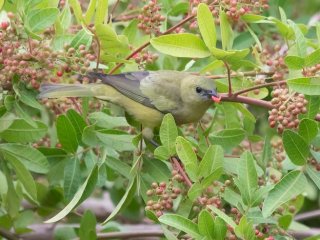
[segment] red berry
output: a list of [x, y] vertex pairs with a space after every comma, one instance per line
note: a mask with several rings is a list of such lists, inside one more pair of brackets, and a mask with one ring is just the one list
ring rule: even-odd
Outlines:
[[1, 22], [1, 29], [5, 30], [9, 27], [9, 23], [7, 22]]
[[57, 71], [56, 75], [59, 77], [62, 77], [63, 76], [63, 72], [61, 71]]

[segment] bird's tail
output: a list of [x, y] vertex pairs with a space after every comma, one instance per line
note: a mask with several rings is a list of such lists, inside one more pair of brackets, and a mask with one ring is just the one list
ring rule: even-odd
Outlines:
[[50, 98], [71, 97], [90, 97], [94, 96], [94, 92], [92, 91], [93, 85], [97, 85], [95, 84], [42, 84], [40, 87], [40, 93], [37, 98]]

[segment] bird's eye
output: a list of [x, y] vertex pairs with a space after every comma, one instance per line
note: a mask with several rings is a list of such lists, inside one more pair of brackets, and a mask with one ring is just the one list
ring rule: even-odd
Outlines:
[[200, 87], [196, 87], [196, 91], [197, 93], [201, 93], [202, 92], [202, 88]]

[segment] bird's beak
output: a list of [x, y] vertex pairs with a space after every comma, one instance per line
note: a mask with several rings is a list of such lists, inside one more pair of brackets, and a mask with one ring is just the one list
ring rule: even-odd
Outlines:
[[210, 90], [206, 92], [207, 96], [211, 99], [216, 103], [220, 103], [221, 99], [221, 96], [218, 95], [216, 91], [217, 90]]

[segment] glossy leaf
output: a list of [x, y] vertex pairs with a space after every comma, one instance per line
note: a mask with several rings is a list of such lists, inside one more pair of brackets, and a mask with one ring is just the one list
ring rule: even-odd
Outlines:
[[81, 6], [79, 1], [77, 0], [69, 0], [69, 3], [73, 10], [74, 15], [76, 18], [78, 23], [81, 24], [83, 20], [83, 16]]
[[62, 219], [69, 214], [72, 210], [89, 196], [92, 192], [93, 191], [97, 181], [98, 172], [98, 168], [99, 167], [95, 166], [90, 173], [87, 178], [85, 182], [83, 183], [67, 206], [63, 209], [57, 214], [53, 217], [46, 221], [44, 222], [47, 223], [53, 223], [58, 221]]
[[79, 143], [77, 139], [77, 134], [75, 129], [73, 126], [71, 121], [65, 115], [61, 115], [57, 118], [56, 123], [57, 133], [59, 141], [64, 149], [70, 152], [71, 152], [75, 153], [78, 147]]
[[232, 49], [233, 41], [234, 39], [233, 32], [230, 22], [229, 24], [229, 20], [224, 10], [221, 9], [219, 13], [220, 19], [221, 38], [222, 43], [222, 47], [224, 50], [228, 50]]
[[37, 126], [36, 128], [31, 126], [28, 122], [23, 119], [15, 119], [10, 126], [4, 131], [0, 132], [0, 137], [8, 142], [24, 143], [36, 141], [44, 137], [47, 132], [47, 126], [43, 123], [39, 121], [35, 122]]
[[177, 57], [196, 58], [204, 58], [210, 56], [210, 52], [209, 51], [202, 40], [194, 34], [186, 33], [176, 34], [165, 35], [151, 39], [151, 45], [157, 50], [162, 53], [173, 56]]
[[2, 143], [4, 144], [0, 144], [0, 151], [5, 157], [13, 157], [17, 159], [29, 170], [36, 173], [47, 173], [49, 169], [49, 164], [45, 156], [40, 152], [38, 150], [26, 145], [11, 143]]
[[226, 130], [222, 130], [213, 135], [213, 134], [209, 136], [213, 143], [214, 144], [220, 145], [223, 147], [230, 147], [238, 145], [244, 138], [245, 136], [245, 131], [242, 129], [224, 129]]
[[159, 219], [160, 222], [169, 226], [173, 227], [190, 235], [192, 238], [197, 239], [201, 239], [201, 236], [199, 232], [198, 226], [190, 220], [180, 215], [176, 214], [163, 214]]
[[320, 95], [320, 78], [297, 78], [295, 79], [289, 79], [287, 82], [288, 85], [291, 90], [301, 93], [309, 95]]
[[219, 178], [219, 177], [223, 172], [223, 164], [224, 152], [222, 147], [217, 145], [211, 145], [207, 150], [199, 165], [198, 176], [201, 177], [205, 178], [209, 176], [211, 174], [216, 171], [220, 171], [218, 172], [216, 177]]
[[106, 224], [107, 223], [117, 215], [126, 204], [130, 203], [132, 199], [136, 193], [137, 184], [137, 180], [135, 177], [135, 179], [131, 181], [130, 185], [126, 188], [126, 192], [125, 193], [116, 207], [113, 211], [108, 217], [102, 224]]
[[214, 240], [214, 220], [212, 215], [207, 211], [209, 210], [203, 210], [199, 213], [198, 218], [198, 228], [201, 235], [206, 236], [208, 240]]
[[43, 8], [43, 9], [32, 11], [27, 16], [27, 23], [28, 29], [30, 29], [33, 33], [37, 33], [43, 31], [47, 28], [54, 24], [58, 16], [59, 12], [60, 11], [56, 8]]
[[170, 114], [166, 114], [163, 119], [160, 128], [160, 132], [159, 132], [162, 145], [166, 148], [169, 154], [170, 155], [176, 154], [175, 153], [175, 142], [178, 135], [178, 132], [176, 124], [174, 119], [172, 115]]
[[269, 193], [265, 200], [263, 204], [262, 213], [265, 218], [271, 215], [278, 207], [305, 191], [306, 188], [308, 183], [306, 178], [302, 172], [298, 171], [292, 171], [286, 175], [279, 181]]
[[64, 196], [67, 201], [70, 201], [73, 197], [77, 191], [81, 184], [81, 175], [79, 159], [75, 157], [76, 158], [70, 158], [66, 163], [64, 170], [64, 184], [63, 188], [64, 192]]
[[216, 35], [216, 30], [214, 21], [212, 13], [207, 4], [203, 3], [198, 4], [197, 15], [197, 20], [201, 35], [208, 49], [211, 49], [212, 47], [216, 47], [217, 36]]
[[297, 165], [304, 165], [306, 162], [309, 155], [309, 147], [305, 140], [298, 134], [291, 130], [286, 129], [283, 133], [283, 142], [284, 148], [288, 156], [293, 163]]
[[233, 228], [235, 228], [237, 225], [236, 224], [231, 217], [230, 217], [222, 211], [221, 210], [217, 208], [212, 205], [208, 206], [216, 215], [222, 219], [225, 223], [229, 225]]
[[299, 130], [298, 132], [301, 137], [303, 137], [306, 142], [309, 143], [317, 136], [318, 132], [318, 124], [316, 121], [306, 118], [301, 120], [299, 126]]
[[186, 171], [191, 179], [191, 180], [196, 181], [197, 177], [198, 167], [198, 162], [197, 157], [195, 153], [192, 148], [192, 145], [186, 140], [182, 137], [178, 136], [176, 140], [176, 151], [186, 170]]
[[97, 5], [95, 19], [95, 25], [99, 24], [103, 24], [105, 20], [108, 15], [108, 0], [98, 0]]

